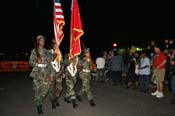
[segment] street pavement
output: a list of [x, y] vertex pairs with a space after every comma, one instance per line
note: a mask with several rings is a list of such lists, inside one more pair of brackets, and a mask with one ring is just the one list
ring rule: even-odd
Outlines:
[[[151, 94], [146, 94], [142, 93], [137, 90], [127, 89], [121, 86], [111, 86], [110, 82], [100, 83], [95, 81], [91, 81], [91, 88], [94, 95], [94, 99], [97, 107], [92, 107], [90, 106], [86, 96], [83, 96], [83, 101], [78, 103], [78, 107], [73, 108], [71, 104], [64, 103], [65, 88], [65, 84], [63, 80], [63, 85], [64, 89], [60, 98], [60, 106], [55, 109], [51, 109], [51, 104], [47, 96], [45, 100], [43, 107], [44, 112], [43, 116], [175, 116], [175, 105], [170, 104], [169, 100], [171, 99], [171, 94], [165, 93], [165, 97], [160, 99], [150, 95]], [[1, 71], [0, 76], [0, 116], [37, 116], [36, 107], [33, 101], [32, 78], [29, 77], [29, 72], [24, 72], [2, 73]], [[81, 85], [79, 80], [76, 87], [76, 93], [80, 89]]]

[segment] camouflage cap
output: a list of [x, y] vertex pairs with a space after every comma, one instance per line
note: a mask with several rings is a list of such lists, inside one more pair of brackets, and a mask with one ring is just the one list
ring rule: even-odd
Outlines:
[[91, 52], [90, 51], [90, 49], [88, 48], [86, 48], [82, 51], [85, 53]]
[[36, 38], [36, 40], [43, 39], [45, 40], [46, 39], [44, 35], [38, 35]]

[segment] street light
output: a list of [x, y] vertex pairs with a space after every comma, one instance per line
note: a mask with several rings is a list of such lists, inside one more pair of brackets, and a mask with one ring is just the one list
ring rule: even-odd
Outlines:
[[118, 45], [115, 43], [113, 43], [113, 47], [116, 47]]

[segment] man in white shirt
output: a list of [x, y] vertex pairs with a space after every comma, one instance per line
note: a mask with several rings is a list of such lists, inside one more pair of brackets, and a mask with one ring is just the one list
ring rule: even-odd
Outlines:
[[142, 52], [141, 55], [140, 64], [139, 71], [140, 85], [140, 91], [146, 93], [150, 92], [149, 91], [149, 80], [151, 71], [150, 68], [150, 60], [147, 56], [145, 52]]
[[96, 58], [97, 71], [98, 77], [98, 81], [103, 82], [104, 78], [104, 74], [105, 64], [105, 59], [101, 56], [100, 56]]

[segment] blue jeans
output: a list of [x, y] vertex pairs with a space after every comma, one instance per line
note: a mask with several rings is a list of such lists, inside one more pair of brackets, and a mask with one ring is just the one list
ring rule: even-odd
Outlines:
[[97, 69], [98, 79], [99, 80], [101, 81], [104, 80], [104, 69]]
[[117, 84], [118, 83], [122, 85], [122, 76], [121, 78], [122, 71], [112, 71], [111, 74], [111, 78], [114, 84]]
[[172, 90], [175, 95], [175, 75], [173, 75], [171, 82]]
[[149, 88], [149, 81], [150, 75], [140, 75], [140, 87], [141, 91], [146, 92], [148, 92]]

